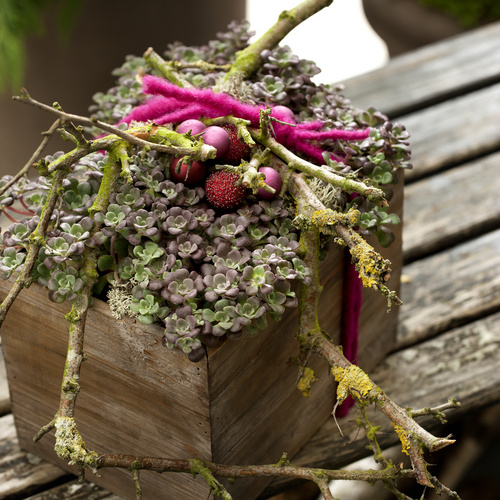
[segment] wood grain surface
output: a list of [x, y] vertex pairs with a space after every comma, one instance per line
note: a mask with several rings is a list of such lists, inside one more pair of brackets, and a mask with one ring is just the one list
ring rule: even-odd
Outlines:
[[345, 95], [357, 106], [365, 109], [372, 106], [393, 118], [440, 102], [460, 94], [465, 94], [474, 89], [500, 81], [500, 23], [494, 23], [467, 33], [458, 35], [394, 58], [383, 68], [352, 78], [345, 82]]

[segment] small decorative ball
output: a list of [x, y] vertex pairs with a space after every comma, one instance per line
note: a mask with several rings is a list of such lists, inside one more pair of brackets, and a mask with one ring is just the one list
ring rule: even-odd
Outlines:
[[180, 163], [180, 170], [178, 174], [176, 171], [176, 167], [181, 158], [173, 158], [169, 164], [170, 178], [176, 182], [181, 182], [189, 186], [199, 184], [206, 178], [206, 164], [200, 161], [193, 161], [188, 173], [189, 164]]
[[191, 135], [197, 135], [207, 128], [201, 121], [194, 119], [189, 119], [180, 123], [175, 132], [182, 134], [186, 133], [190, 131]]
[[214, 208], [228, 210], [232, 210], [237, 208], [244, 202], [246, 190], [241, 184], [238, 184], [239, 179], [239, 175], [235, 173], [219, 170], [211, 174], [207, 179], [205, 186], [205, 195], [207, 200]]
[[281, 188], [282, 184], [282, 180], [280, 176], [276, 170], [271, 167], [260, 167], [258, 171], [265, 174], [265, 183], [276, 190], [276, 195], [262, 188], [258, 188], [257, 197], [266, 200], [270, 200], [275, 198], [279, 192]]
[[230, 138], [230, 145], [228, 150], [226, 154], [224, 155], [223, 160], [225, 163], [233, 165], [237, 165], [241, 164], [242, 160], [247, 160], [250, 156], [251, 150], [250, 146], [243, 141], [238, 138], [237, 129], [234, 125], [227, 125], [223, 127], [227, 132]]
[[288, 123], [292, 123], [290, 124], [296, 123], [295, 115], [291, 109], [282, 105], [278, 105], [272, 108], [271, 116], [272, 116], [279, 120]]
[[202, 138], [205, 144], [215, 147], [217, 151], [216, 157], [214, 158], [218, 159], [222, 158], [227, 152], [230, 146], [230, 140], [229, 135], [226, 130], [221, 127], [215, 126], [208, 126], [203, 132]]

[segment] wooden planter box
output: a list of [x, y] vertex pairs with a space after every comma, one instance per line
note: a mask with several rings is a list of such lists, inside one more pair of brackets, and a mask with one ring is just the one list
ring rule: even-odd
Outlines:
[[[97, 299], [88, 314], [85, 348], [88, 358], [83, 365], [81, 379], [82, 392], [78, 395], [76, 418], [81, 433], [88, 447], [96, 451], [180, 458], [199, 457], [219, 463], [234, 464], [275, 463], [285, 451], [291, 459], [330, 416], [335, 400], [335, 385], [327, 365], [320, 358], [311, 361], [321, 380], [314, 385], [311, 398], [304, 398], [295, 387], [298, 369], [286, 362], [291, 357], [299, 354], [298, 344], [294, 338], [297, 319], [296, 312], [285, 314], [282, 322], [274, 324], [254, 338], [243, 337], [211, 350], [207, 360], [194, 365], [181, 353], [161, 346], [162, 328], [156, 325], [146, 327], [131, 320], [117, 320], [112, 317], [106, 304]], [[63, 317], [69, 305], [56, 305], [48, 300], [46, 291], [34, 285], [20, 294], [2, 328], [2, 345], [5, 355], [13, 411], [21, 447], [74, 472], [55, 455], [53, 432], [34, 445], [32, 438], [38, 430], [52, 419], [58, 406], [60, 386], [67, 346], [68, 325]], [[358, 362], [364, 369], [371, 370], [391, 350], [396, 332], [397, 310], [387, 315], [384, 298], [372, 290], [365, 290], [360, 329]], [[320, 325], [338, 341], [342, 300], [342, 284], [344, 251], [336, 247], [331, 250], [320, 268], [324, 290], [321, 300]], [[208, 490], [203, 481], [186, 474], [158, 473], [144, 471], [141, 475], [144, 499], [207, 499]], [[136, 498], [130, 472], [121, 470], [101, 470], [97, 477], [88, 472], [88, 479], [126, 498]], [[254, 499], [270, 480], [263, 478], [238, 481], [229, 489], [236, 499]], [[398, 288], [401, 265], [401, 238], [399, 227], [396, 244], [382, 252], [393, 262], [392, 288]], [[390, 206], [401, 215], [402, 186]], [[4, 298], [10, 284], [0, 280], [0, 295]]]

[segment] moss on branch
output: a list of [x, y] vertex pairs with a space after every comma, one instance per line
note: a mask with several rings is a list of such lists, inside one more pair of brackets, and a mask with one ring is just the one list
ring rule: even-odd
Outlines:
[[56, 439], [54, 449], [58, 457], [68, 462], [69, 465], [78, 465], [79, 467], [96, 469], [98, 454], [94, 451], [89, 451], [86, 446], [77, 428], [74, 418], [66, 417], [57, 417], [54, 424], [56, 431], [55, 435]]

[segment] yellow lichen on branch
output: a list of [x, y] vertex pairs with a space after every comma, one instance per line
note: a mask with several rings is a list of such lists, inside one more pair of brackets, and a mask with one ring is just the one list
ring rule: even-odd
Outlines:
[[334, 232], [334, 225], [341, 224], [350, 228], [354, 227], [358, 225], [361, 214], [359, 210], [353, 208], [349, 209], [347, 213], [338, 212], [334, 210], [326, 208], [327, 209], [315, 211], [312, 215], [312, 222], [324, 233], [330, 233]]
[[350, 394], [359, 398], [360, 397], [366, 397], [373, 388], [373, 384], [367, 374], [362, 369], [355, 365], [352, 364], [345, 368], [334, 365], [331, 369], [333, 375], [338, 384], [337, 391], [337, 404], [341, 404], [348, 396]]
[[350, 248], [350, 252], [353, 257], [356, 268], [363, 283], [363, 286], [369, 288], [378, 288], [380, 283], [386, 282], [390, 276], [390, 262], [384, 259], [362, 238], [356, 235], [356, 245]]
[[301, 373], [300, 377], [297, 383], [297, 387], [304, 397], [310, 397], [311, 393], [311, 386], [315, 381], [319, 380], [316, 375], [313, 369], [309, 367], [305, 367], [304, 369], [300, 368], [299, 369]]
[[56, 442], [54, 448], [59, 458], [67, 461], [71, 465], [75, 464], [81, 467], [90, 467], [95, 468], [98, 455], [96, 452], [88, 450], [79, 432], [74, 418], [68, 417], [58, 417], [55, 421], [56, 434], [55, 432]]
[[401, 442], [402, 446], [402, 452], [408, 455], [409, 455], [409, 451], [411, 447], [411, 444], [410, 439], [407, 432], [399, 425], [398, 425], [393, 422], [392, 424]]

